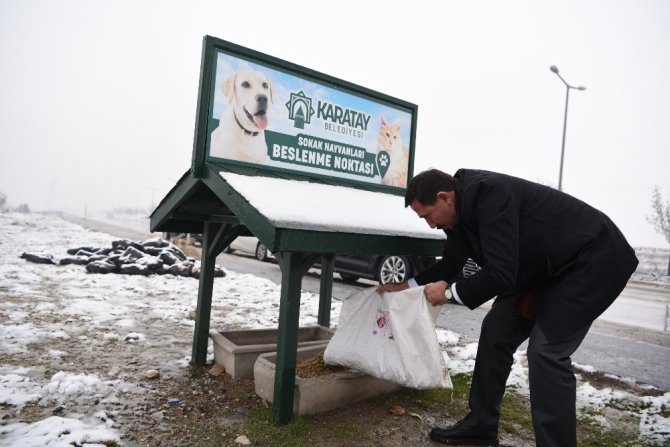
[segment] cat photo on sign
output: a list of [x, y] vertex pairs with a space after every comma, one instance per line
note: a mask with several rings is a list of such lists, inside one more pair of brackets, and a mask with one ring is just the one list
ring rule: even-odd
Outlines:
[[390, 157], [390, 164], [388, 169], [382, 177], [381, 183], [385, 185], [400, 187], [406, 187], [409, 158], [409, 148], [402, 142], [400, 125], [387, 123], [383, 116], [381, 116], [381, 124], [379, 130], [377, 141], [377, 153], [384, 151], [388, 153]]

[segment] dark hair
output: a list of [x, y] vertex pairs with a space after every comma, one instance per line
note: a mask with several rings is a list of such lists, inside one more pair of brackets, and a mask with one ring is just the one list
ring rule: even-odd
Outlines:
[[415, 199], [422, 205], [431, 205], [436, 202], [438, 192], [443, 191], [453, 191], [455, 188], [455, 181], [452, 176], [437, 169], [432, 169], [421, 172], [411, 179], [408, 185], [405, 196], [405, 207], [409, 206]]

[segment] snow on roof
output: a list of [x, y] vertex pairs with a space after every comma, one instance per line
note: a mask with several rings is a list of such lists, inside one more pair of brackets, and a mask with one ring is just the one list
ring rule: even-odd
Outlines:
[[220, 172], [221, 176], [254, 207], [274, 225], [281, 228], [412, 237], [427, 239], [445, 239], [446, 236], [442, 230], [432, 229], [409, 208], [404, 208], [404, 199], [400, 196], [345, 187], [320, 184], [303, 181], [241, 175], [228, 172]]

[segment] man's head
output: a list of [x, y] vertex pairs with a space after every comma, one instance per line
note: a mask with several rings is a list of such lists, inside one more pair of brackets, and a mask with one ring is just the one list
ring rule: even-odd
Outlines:
[[428, 224], [431, 228], [443, 228], [452, 229], [457, 221], [455, 187], [455, 181], [452, 176], [436, 169], [431, 169], [420, 173], [409, 182], [405, 197], [405, 207], [409, 206], [421, 218], [425, 219]]

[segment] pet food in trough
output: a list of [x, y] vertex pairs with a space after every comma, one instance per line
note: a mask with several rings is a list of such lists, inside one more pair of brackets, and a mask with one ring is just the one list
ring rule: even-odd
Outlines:
[[[253, 378], [254, 363], [259, 354], [277, 351], [277, 329], [252, 329], [250, 330], [241, 330], [219, 331], [211, 330], [209, 334], [213, 341], [215, 362], [223, 366], [228, 374], [235, 379], [246, 379]], [[322, 326], [310, 326], [298, 328], [298, 347], [317, 345], [324, 349], [335, 330]]]
[[[340, 370], [332, 373], [309, 378], [295, 377], [294, 406], [294, 414], [305, 415], [314, 414], [338, 408], [348, 404], [398, 390], [400, 385], [351, 370]], [[274, 396], [275, 375], [276, 367], [276, 351], [259, 355], [254, 366], [255, 391], [258, 396], [272, 403]], [[324, 350], [326, 346], [309, 346], [297, 349], [297, 361], [307, 359]]]

